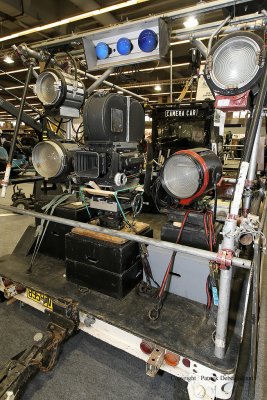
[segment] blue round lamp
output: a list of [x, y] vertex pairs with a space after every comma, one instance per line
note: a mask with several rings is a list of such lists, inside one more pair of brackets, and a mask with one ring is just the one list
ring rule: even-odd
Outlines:
[[131, 41], [127, 38], [120, 38], [117, 43], [117, 50], [120, 55], [128, 55], [132, 50], [132, 46], [133, 48]]
[[148, 53], [151, 52], [156, 49], [158, 43], [158, 39], [157, 34], [153, 31], [149, 29], [146, 29], [142, 31], [139, 36], [138, 41], [139, 48], [143, 51]]
[[110, 49], [108, 45], [104, 42], [99, 42], [96, 46], [96, 54], [97, 58], [101, 60], [104, 59], [108, 58], [108, 57], [110, 53]]

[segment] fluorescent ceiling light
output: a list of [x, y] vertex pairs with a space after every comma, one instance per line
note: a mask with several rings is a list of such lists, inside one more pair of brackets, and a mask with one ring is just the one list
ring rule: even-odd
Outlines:
[[184, 24], [185, 28], [190, 29], [188, 28], [192, 28], [198, 25], [199, 23], [196, 17], [192, 16], [189, 17], [185, 20], [183, 24]]
[[41, 26], [39, 26], [8, 35], [0, 38], [0, 42], [2, 42], [31, 34], [36, 32], [40, 32], [46, 30], [54, 28], [84, 19], [96, 16], [107, 13], [137, 4], [146, 2], [151, 0], [129, 0], [121, 3], [112, 5], [91, 11], [57, 21]]
[[3, 60], [5, 63], [9, 64], [13, 64], [14, 62], [14, 61], [12, 57], [8, 55], [6, 55]]
[[159, 92], [160, 91], [162, 90], [161, 85], [158, 84], [154, 86], [154, 90]]
[[[0, 75], [0, 76], [4, 75], [11, 74], [19, 73], [28, 71], [28, 69], [26, 68], [22, 68], [24, 69], [19, 69], [5, 72], [1, 72]], [[35, 70], [39, 69], [41, 68], [37, 66], [32, 68]]]

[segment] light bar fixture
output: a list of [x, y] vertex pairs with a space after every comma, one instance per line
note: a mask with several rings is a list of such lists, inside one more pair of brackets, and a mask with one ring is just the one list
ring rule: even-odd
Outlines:
[[44, 25], [28, 29], [15, 33], [5, 36], [0, 38], [0, 42], [2, 42], [20, 37], [54, 28], [71, 23], [85, 19], [114, 11], [120, 9], [124, 8], [138, 4], [150, 1], [151, 0], [129, 0], [121, 3], [116, 4], [98, 9], [94, 10], [84, 13], [57, 21]]

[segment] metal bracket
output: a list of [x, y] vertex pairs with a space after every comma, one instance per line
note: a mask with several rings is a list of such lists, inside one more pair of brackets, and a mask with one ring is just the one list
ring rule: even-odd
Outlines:
[[155, 377], [159, 370], [164, 360], [165, 350], [163, 348], [156, 346], [154, 350], [152, 352], [146, 364], [146, 374], [151, 377]]

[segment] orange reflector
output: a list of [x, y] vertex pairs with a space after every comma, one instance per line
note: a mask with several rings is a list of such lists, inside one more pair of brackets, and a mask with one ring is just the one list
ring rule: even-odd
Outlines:
[[166, 352], [164, 356], [164, 359], [167, 364], [174, 367], [179, 363], [180, 357], [177, 355], [170, 352]]
[[143, 340], [140, 344], [140, 349], [141, 349], [143, 353], [147, 354], [151, 354], [153, 350], [153, 346], [148, 343], [144, 341]]

